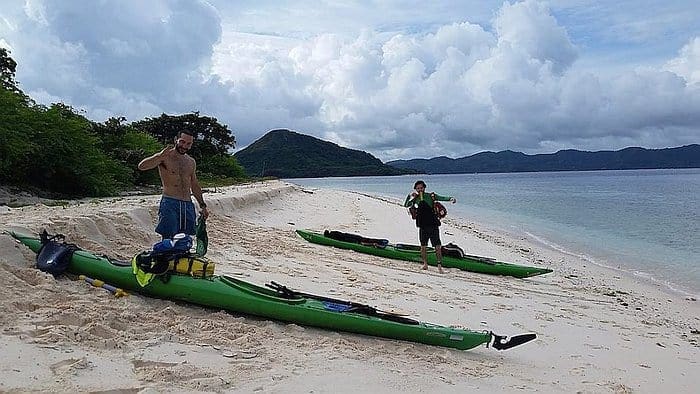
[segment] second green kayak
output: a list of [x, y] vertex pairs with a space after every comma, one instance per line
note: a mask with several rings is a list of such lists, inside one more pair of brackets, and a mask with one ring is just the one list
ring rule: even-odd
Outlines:
[[[525, 278], [550, 273], [551, 269], [520, 265], [498, 261], [484, 257], [467, 255], [461, 258], [448, 256], [443, 256], [442, 266], [448, 268], [456, 268], [461, 270], [494, 275], [501, 275]], [[301, 237], [310, 242], [339, 248], [352, 250], [362, 253], [395, 259], [416, 262], [422, 262], [418, 246], [386, 244], [382, 245], [366, 244], [342, 241], [327, 237], [320, 233], [307, 230], [295, 230]], [[436, 255], [431, 247], [428, 256], [428, 264], [437, 265]]]

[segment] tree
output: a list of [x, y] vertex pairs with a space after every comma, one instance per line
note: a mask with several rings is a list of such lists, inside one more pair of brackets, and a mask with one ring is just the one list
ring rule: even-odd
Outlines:
[[195, 142], [189, 153], [197, 162], [198, 169], [201, 173], [200, 178], [225, 178], [242, 179], [246, 178], [245, 172], [230, 153], [235, 147], [235, 138], [226, 125], [221, 125], [215, 117], [200, 116], [199, 111], [187, 114], [172, 116], [164, 114], [156, 118], [150, 118], [130, 124], [133, 128], [145, 132], [154, 137], [162, 144], [172, 144], [179, 131], [184, 130], [191, 131], [195, 136]]
[[172, 116], [164, 114], [156, 118], [147, 118], [144, 120], [132, 123], [133, 127], [154, 136], [157, 140], [163, 144], [172, 144], [179, 131], [184, 130], [189, 130], [195, 134], [196, 142], [190, 154], [197, 159], [203, 155], [210, 155], [218, 153], [223, 154], [228, 154], [235, 146], [235, 138], [226, 125], [221, 125], [215, 117], [200, 116], [199, 111], [187, 114]]
[[219, 124], [215, 118], [199, 116], [198, 112], [176, 116], [164, 115], [128, 125], [124, 117], [113, 117], [102, 123], [92, 122], [66, 104], [56, 103], [49, 107], [38, 105], [18, 88], [15, 76], [17, 65], [6, 48], [0, 48], [0, 183], [32, 190], [49, 197], [76, 197], [113, 195], [136, 184], [158, 183], [158, 174], [153, 171], [138, 171], [137, 164], [143, 158], [161, 150], [163, 143], [171, 142], [179, 130], [188, 129], [196, 134], [197, 142], [191, 154], [198, 159], [201, 174], [219, 184], [245, 178], [243, 170], [229, 152], [235, 147], [235, 139], [226, 126]]
[[158, 176], [156, 172], [150, 171], [140, 171], [137, 167], [139, 162], [144, 158], [162, 149], [161, 144], [152, 136], [144, 132], [142, 132], [129, 125], [124, 124], [126, 117], [112, 117], [102, 123], [92, 123], [92, 131], [101, 141], [100, 148], [110, 157], [118, 161], [124, 166], [127, 178], [119, 180], [123, 183], [130, 184], [153, 184], [158, 182]]
[[17, 64], [10, 56], [9, 51], [5, 48], [0, 48], [0, 86], [4, 89], [10, 91], [14, 93], [23, 95], [17, 84], [15, 80], [15, 76]]
[[99, 147], [99, 140], [91, 131], [91, 122], [67, 105], [58, 103], [53, 105], [47, 109], [38, 105], [35, 109], [35, 119], [31, 127], [32, 131], [31, 140], [35, 145], [26, 159], [30, 162], [25, 178], [26, 182], [43, 190], [68, 196], [103, 196], [114, 195], [118, 190], [127, 186], [128, 175], [125, 168], [117, 161], [107, 156]]
[[21, 183], [24, 179], [27, 168], [31, 163], [27, 159], [35, 144], [31, 138], [35, 129], [36, 112], [29, 107], [21, 95], [2, 88], [0, 92], [0, 142], [0, 184]]

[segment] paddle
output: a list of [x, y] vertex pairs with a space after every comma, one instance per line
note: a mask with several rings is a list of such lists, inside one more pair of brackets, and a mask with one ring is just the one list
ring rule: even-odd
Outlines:
[[300, 297], [305, 297], [328, 303], [339, 304], [350, 307], [343, 312], [350, 312], [362, 314], [400, 323], [416, 325], [421, 323], [409, 318], [403, 317], [404, 315], [398, 313], [379, 310], [371, 306], [350, 301], [341, 300], [328, 297], [295, 291], [273, 281], [264, 285], [278, 292], [284, 298], [290, 299]]
[[536, 339], [536, 334], [532, 333], [518, 335], [510, 337], [505, 336], [497, 335], [492, 332], [490, 332], [494, 339], [491, 346], [498, 350], [506, 350], [533, 340]]
[[[321, 296], [295, 291], [288, 288], [273, 281], [265, 285], [274, 290], [284, 298], [290, 299], [300, 297], [306, 297], [333, 304], [329, 308], [338, 312], [347, 312], [358, 313], [399, 323], [415, 325], [420, 324], [420, 322], [389, 312], [381, 311], [368, 305]], [[536, 334], [532, 333], [523, 334], [510, 337], [489, 332], [489, 334], [493, 339], [491, 346], [498, 350], [506, 350], [536, 339]], [[337, 307], [344, 305], [351, 307], [347, 309]]]
[[99, 287], [103, 288], [111, 293], [116, 297], [128, 296], [128, 293], [123, 290], [124, 289], [117, 288], [111, 285], [107, 284], [101, 280], [95, 279], [90, 278], [84, 275], [79, 275], [79, 280], [84, 280], [88, 283], [95, 287]]

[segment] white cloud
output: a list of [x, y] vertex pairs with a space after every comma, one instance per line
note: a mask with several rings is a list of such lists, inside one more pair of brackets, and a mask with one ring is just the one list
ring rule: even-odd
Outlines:
[[45, 10], [43, 2], [34, 0], [26, 0], [23, 9], [27, 17], [32, 21], [44, 26], [48, 26], [49, 24], [46, 18], [45, 14]]
[[553, 70], [558, 73], [562, 72], [572, 64], [576, 57], [576, 50], [571, 42], [565, 29], [559, 25], [544, 4], [531, 0], [527, 0], [523, 2], [513, 4], [505, 3], [499, 12], [494, 24], [498, 36], [499, 46], [508, 46], [511, 50], [524, 52], [530, 57], [541, 62], [551, 63]]
[[700, 83], [700, 36], [694, 38], [681, 49], [679, 56], [667, 62], [664, 68], [684, 78], [688, 84], [696, 84]]
[[[398, 11], [387, 2], [372, 12], [353, 4], [302, 3], [288, 8], [290, 19], [275, 20], [277, 9], [270, 5], [218, 4], [218, 10], [203, 2], [167, 0], [144, 2], [133, 0], [115, 2], [31, 2], [0, 12], [0, 41], [13, 46], [12, 54], [19, 63], [17, 78], [25, 90], [41, 100], [60, 100], [80, 108], [97, 121], [116, 114], [135, 120], [148, 116], [197, 110], [229, 124], [241, 146], [252, 142], [269, 129], [287, 127], [354, 148], [367, 150], [383, 159], [467, 155], [483, 149], [540, 152], [563, 148], [610, 149], [633, 145], [656, 147], [698, 142], [700, 95], [700, 37], [692, 39], [663, 66], [650, 65], [607, 72], [574, 67], [585, 52], [547, 6], [533, 0], [503, 4], [489, 14], [480, 8], [478, 23], [458, 14], [456, 4], [437, 2], [433, 8]], [[299, 19], [307, 12], [309, 30], [301, 31]], [[422, 12], [427, 14], [422, 25], [411, 24]], [[275, 35], [255, 34], [256, 26]], [[401, 23], [387, 24], [393, 15]]]

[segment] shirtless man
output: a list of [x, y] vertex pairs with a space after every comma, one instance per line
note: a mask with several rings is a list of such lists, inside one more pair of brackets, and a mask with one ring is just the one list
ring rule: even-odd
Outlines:
[[175, 146], [166, 146], [162, 151], [142, 160], [138, 165], [138, 169], [144, 171], [158, 167], [159, 174], [162, 182], [163, 192], [159, 209], [159, 222], [154, 230], [164, 238], [171, 238], [178, 233], [184, 233], [192, 236], [195, 232], [195, 207], [191, 200], [191, 194], [195, 197], [201, 210], [202, 217], [206, 219], [209, 214], [207, 207], [203, 200], [202, 190], [196, 176], [196, 164], [194, 159], [187, 154], [193, 144], [194, 138], [190, 131], [181, 130], [175, 139]]

